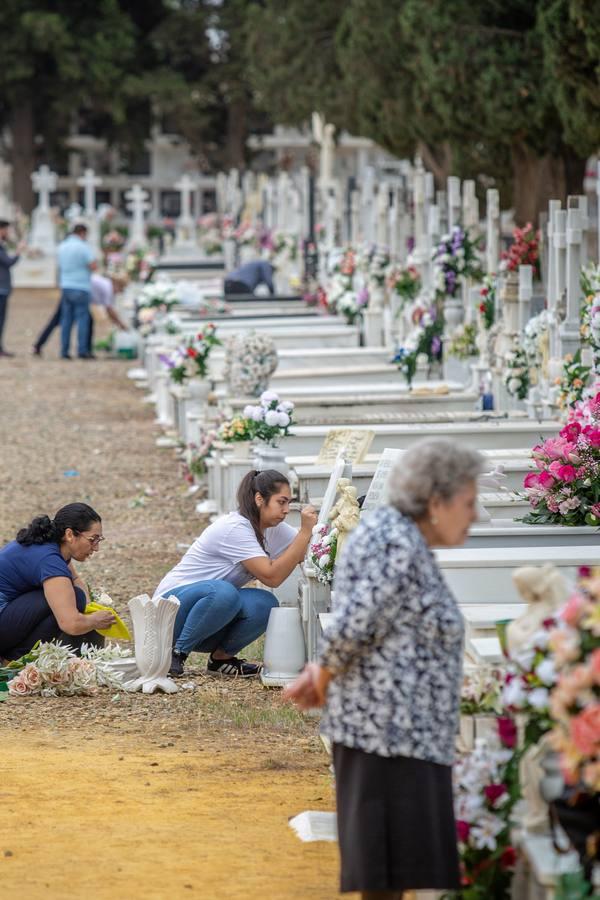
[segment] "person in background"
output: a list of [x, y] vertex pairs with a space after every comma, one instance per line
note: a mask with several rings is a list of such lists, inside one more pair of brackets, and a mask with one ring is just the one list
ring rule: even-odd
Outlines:
[[6, 243], [8, 239], [10, 224], [7, 220], [0, 220], [0, 357], [12, 357], [15, 355], [5, 350], [3, 344], [3, 334], [8, 307], [8, 302], [12, 287], [11, 270], [12, 266], [19, 260], [21, 251], [24, 247], [23, 243], [18, 244], [16, 255], [11, 255], [8, 253]]
[[[103, 276], [93, 271], [90, 281], [91, 294], [90, 315], [90, 331], [88, 343], [88, 357], [93, 359], [94, 307], [105, 309], [109, 318], [122, 330], [128, 330], [126, 325], [118, 314], [114, 306], [114, 293], [123, 288], [123, 281], [115, 277]], [[53, 331], [59, 326], [61, 317], [61, 301], [59, 300], [58, 306], [39, 335], [31, 350], [32, 354], [36, 356], [41, 356], [43, 347], [50, 337]]]
[[69, 351], [73, 324], [77, 324], [77, 354], [80, 359], [89, 359], [89, 341], [90, 319], [89, 307], [91, 298], [91, 274], [97, 267], [94, 257], [94, 253], [87, 243], [87, 226], [83, 224], [76, 224], [71, 233], [60, 244], [57, 253], [59, 272], [59, 286], [61, 290], [61, 309], [60, 313], [61, 335], [61, 359], [71, 359]]
[[185, 660], [191, 651], [210, 652], [206, 673], [213, 675], [251, 677], [259, 674], [261, 666], [237, 657], [237, 653], [265, 632], [271, 609], [278, 605], [276, 596], [263, 588], [245, 586], [254, 579], [271, 588], [277, 588], [304, 558], [317, 518], [315, 510], [308, 505], [301, 511], [301, 528], [297, 530], [286, 523], [291, 497], [290, 485], [286, 476], [274, 470], [251, 470], [241, 481], [237, 493], [238, 510], [218, 519], [202, 532], [177, 565], [162, 579], [155, 592], [155, 597], [174, 595], [181, 601], [174, 628], [174, 644], [170, 674], [182, 675]]
[[84, 611], [89, 599], [86, 588], [72, 563], [83, 561], [99, 550], [103, 539], [101, 518], [91, 507], [83, 503], [73, 503], [60, 508], [52, 520], [46, 515], [38, 517], [17, 533], [16, 539], [0, 549], [0, 657], [9, 660], [17, 659], [29, 652], [38, 641], [60, 640], [78, 650], [82, 643], [102, 645], [104, 640], [94, 629], [107, 629], [116, 621], [110, 612], [100, 611], [85, 615]]
[[461, 889], [453, 804], [452, 773], [459, 719], [464, 621], [431, 548], [461, 546], [476, 519], [477, 479], [482, 470], [482, 455], [447, 439], [425, 439], [405, 451], [391, 473], [388, 504], [364, 516], [345, 544], [334, 577], [335, 602], [332, 619], [324, 634], [319, 661], [308, 665], [285, 694], [302, 708], [326, 705], [321, 728], [333, 743], [342, 892], [361, 892], [363, 900], [400, 900], [403, 891]]
[[275, 292], [273, 278], [274, 269], [273, 265], [265, 260], [256, 260], [241, 265], [230, 273], [224, 281], [224, 291], [225, 295], [253, 294], [259, 285], [265, 284], [272, 296]]

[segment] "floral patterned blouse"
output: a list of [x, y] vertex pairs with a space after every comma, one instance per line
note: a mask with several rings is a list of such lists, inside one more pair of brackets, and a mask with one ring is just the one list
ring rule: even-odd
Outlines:
[[404, 756], [447, 765], [453, 764], [455, 739], [458, 725], [464, 627], [462, 616], [430, 550], [414, 521], [387, 505], [362, 518], [358, 527], [348, 538], [336, 571], [333, 619], [325, 634], [319, 662], [336, 675], [329, 685], [322, 730], [333, 742], [383, 756]]

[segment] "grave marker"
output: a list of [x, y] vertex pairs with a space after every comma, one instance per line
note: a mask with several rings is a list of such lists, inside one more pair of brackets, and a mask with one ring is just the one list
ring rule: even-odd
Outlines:
[[327, 435], [317, 458], [317, 464], [334, 463], [342, 449], [346, 459], [357, 465], [364, 461], [374, 437], [374, 432], [367, 430], [339, 429], [331, 429]]

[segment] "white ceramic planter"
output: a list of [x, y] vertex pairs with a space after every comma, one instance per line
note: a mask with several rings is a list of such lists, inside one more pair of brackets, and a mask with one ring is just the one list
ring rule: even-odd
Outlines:
[[175, 618], [179, 607], [179, 600], [174, 596], [152, 599], [145, 593], [131, 599], [128, 604], [133, 624], [135, 647], [135, 660], [139, 676], [134, 680], [126, 684], [127, 690], [148, 693], [160, 690], [166, 693], [173, 693], [177, 691], [177, 685], [167, 677], [171, 661]]
[[306, 661], [306, 654], [304, 636], [299, 608], [295, 607], [276, 607], [271, 610], [266, 632], [264, 652], [264, 666], [261, 676], [263, 684], [270, 686], [283, 686], [294, 680], [302, 670]]
[[289, 473], [289, 467], [285, 459], [286, 453], [282, 447], [273, 447], [259, 443], [255, 449], [256, 470], [263, 471], [271, 469], [275, 470], [285, 475]]

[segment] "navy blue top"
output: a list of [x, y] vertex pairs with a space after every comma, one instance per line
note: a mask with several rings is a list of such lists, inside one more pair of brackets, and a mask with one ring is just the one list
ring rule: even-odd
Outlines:
[[227, 280], [236, 281], [240, 282], [249, 288], [249, 293], [253, 293], [256, 288], [259, 284], [265, 284], [268, 288], [271, 294], [274, 294], [273, 275], [273, 266], [268, 262], [264, 260], [256, 260], [241, 265], [233, 271], [227, 276]]
[[58, 544], [49, 543], [25, 546], [13, 540], [0, 550], [0, 611], [10, 602], [20, 595], [41, 587], [46, 579], [54, 577], [66, 577], [72, 580], [72, 575], [67, 563], [61, 555]]
[[11, 274], [10, 269], [19, 260], [19, 255], [8, 255], [5, 245], [0, 244], [0, 294], [5, 294], [10, 292], [11, 288]]

